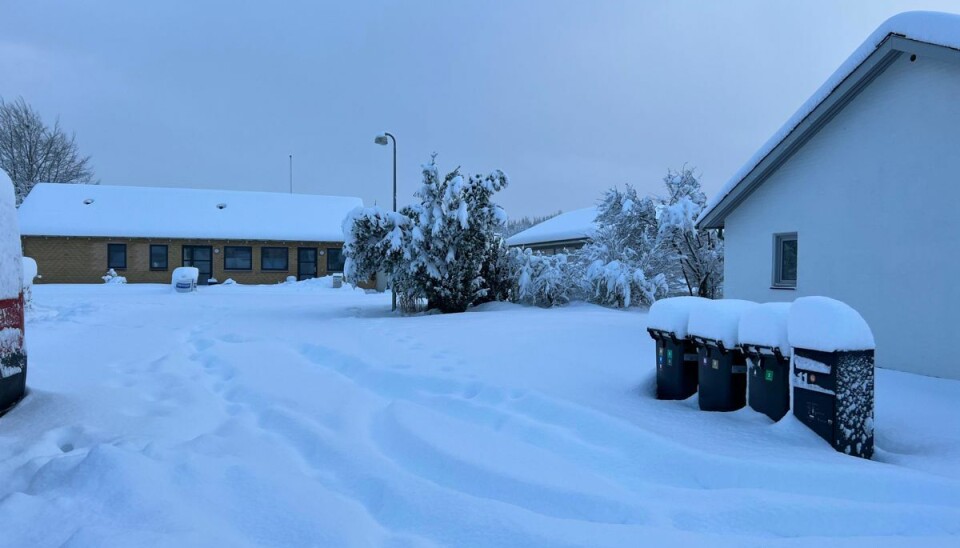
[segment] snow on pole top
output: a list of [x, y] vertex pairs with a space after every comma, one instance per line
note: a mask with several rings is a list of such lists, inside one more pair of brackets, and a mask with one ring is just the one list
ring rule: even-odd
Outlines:
[[688, 330], [689, 335], [722, 342], [725, 348], [733, 348], [739, 344], [739, 325], [742, 314], [758, 304], [750, 301], [725, 299], [723, 300], [709, 300], [701, 306], [697, 306], [691, 311]]
[[686, 338], [688, 334], [688, 323], [690, 314], [693, 309], [708, 303], [710, 299], [688, 296], [686, 297], [677, 297], [658, 300], [651, 306], [648, 316], [648, 328], [674, 334], [678, 338]]
[[779, 349], [784, 356], [791, 354], [791, 347], [788, 337], [788, 320], [791, 303], [784, 303], [778, 302], [760, 304], [745, 310], [740, 317], [738, 332], [740, 344], [749, 344]]
[[789, 341], [792, 347], [826, 352], [841, 351], [870, 350], [875, 349], [875, 342], [871, 329], [859, 313], [847, 304], [830, 298], [816, 296], [797, 299], [792, 305], [789, 313], [788, 328]]
[[0, 169], [0, 299], [6, 299], [17, 298], [21, 292], [22, 276], [22, 262], [20, 236], [17, 219], [17, 213], [13, 183], [4, 170]]

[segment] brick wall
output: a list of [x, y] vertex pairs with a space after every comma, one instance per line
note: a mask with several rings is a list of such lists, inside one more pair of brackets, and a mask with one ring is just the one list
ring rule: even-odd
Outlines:
[[[102, 283], [102, 277], [108, 269], [107, 252], [109, 243], [126, 244], [127, 269], [116, 269], [118, 274], [126, 277], [129, 283], [169, 283], [173, 269], [182, 265], [182, 250], [184, 245], [209, 246], [213, 249], [212, 260], [213, 277], [221, 282], [229, 278], [243, 284], [265, 284], [282, 282], [289, 276], [298, 276], [298, 247], [317, 248], [317, 276], [327, 275], [327, 249], [343, 247], [341, 242], [279, 242], [269, 241], [114, 238], [60, 237], [23, 236], [22, 241], [24, 255], [36, 259], [41, 277], [35, 283]], [[227, 246], [248, 246], [252, 248], [252, 270], [225, 270], [223, 248]], [[262, 271], [261, 266], [261, 251], [262, 247], [283, 247], [288, 249], [288, 269], [284, 271]], [[151, 244], [167, 245], [167, 269], [156, 271], [150, 269], [149, 256]]]

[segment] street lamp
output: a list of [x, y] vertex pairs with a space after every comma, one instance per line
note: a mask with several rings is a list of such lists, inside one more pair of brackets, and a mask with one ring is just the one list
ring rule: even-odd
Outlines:
[[[384, 133], [375, 137], [375, 144], [387, 146], [389, 142], [388, 137], [393, 143], [393, 211], [397, 212], [397, 180], [396, 176], [397, 170], [397, 153], [396, 140], [394, 136], [388, 132], [384, 132]], [[391, 279], [392, 299], [392, 306], [391, 310], [395, 312], [397, 303], [396, 292]]]

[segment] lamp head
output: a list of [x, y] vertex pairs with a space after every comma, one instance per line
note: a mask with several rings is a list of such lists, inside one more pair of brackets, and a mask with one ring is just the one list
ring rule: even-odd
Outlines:
[[388, 143], [388, 139], [386, 135], [377, 135], [374, 140], [375, 144], [382, 145], [387, 145]]

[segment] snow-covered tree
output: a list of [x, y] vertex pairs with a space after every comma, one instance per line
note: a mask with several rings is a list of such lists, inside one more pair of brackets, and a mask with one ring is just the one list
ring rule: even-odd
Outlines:
[[535, 253], [530, 249], [513, 249], [511, 253], [511, 262], [513, 266], [513, 276], [516, 281], [511, 297], [515, 302], [544, 307], [563, 305], [581, 296], [583, 289], [583, 273], [578, 262], [568, 258], [567, 254], [546, 255]]
[[47, 125], [36, 111], [21, 98], [11, 102], [5, 102], [0, 97], [0, 168], [7, 172], [14, 183], [17, 207], [37, 182], [67, 183], [90, 183], [94, 177], [89, 156], [81, 156], [73, 135], [69, 135], [61, 128], [59, 121], [55, 121], [52, 127]]
[[719, 232], [714, 230], [697, 230], [696, 221], [706, 204], [706, 197], [693, 170], [685, 167], [679, 171], [669, 170], [664, 180], [668, 195], [661, 202], [659, 216], [659, 236], [665, 243], [664, 248], [670, 265], [674, 265], [672, 279], [690, 295], [712, 298], [722, 297], [723, 255], [723, 241]]
[[506, 296], [508, 284], [504, 282], [506, 268], [505, 249], [499, 234], [507, 216], [491, 199], [493, 194], [505, 187], [508, 181], [502, 172], [464, 177], [457, 169], [441, 177], [434, 158], [422, 168], [423, 183], [416, 195], [421, 201], [395, 214], [384, 212], [375, 208], [355, 210], [344, 222], [345, 246], [345, 278], [351, 282], [366, 279], [379, 270], [386, 272], [398, 294], [400, 307], [407, 311], [414, 310], [423, 299], [429, 308], [449, 312], [463, 311], [472, 304]]
[[615, 188], [607, 191], [598, 207], [595, 235], [591, 241], [578, 251], [577, 257], [585, 266], [585, 281], [590, 289], [589, 300], [608, 306], [627, 307], [636, 304], [650, 304], [669, 292], [666, 273], [669, 269], [662, 245], [658, 223], [656, 202], [648, 197], [640, 198], [633, 186], [627, 185], [623, 191]]

